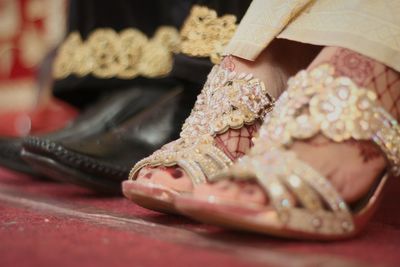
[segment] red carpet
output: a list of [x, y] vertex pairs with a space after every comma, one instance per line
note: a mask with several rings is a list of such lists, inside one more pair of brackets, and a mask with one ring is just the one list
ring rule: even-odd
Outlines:
[[209, 226], [199, 224], [178, 216], [165, 215], [143, 209], [122, 198], [105, 198], [77, 187], [24, 176], [0, 169], [0, 260], [0, 266], [123, 266], [127, 265], [134, 266], [267, 266], [400, 266], [400, 214], [395, 212], [400, 196], [400, 181], [394, 181], [387, 193], [379, 211], [362, 236], [354, 240], [329, 243], [305, 242], [276, 239], [270, 237], [236, 233]]

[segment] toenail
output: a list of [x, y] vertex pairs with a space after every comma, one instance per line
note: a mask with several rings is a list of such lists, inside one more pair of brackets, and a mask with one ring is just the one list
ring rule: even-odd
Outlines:
[[171, 174], [173, 177], [177, 179], [182, 177], [183, 176], [183, 172], [181, 170], [177, 169], [175, 169]]
[[171, 176], [176, 179], [181, 178], [183, 176], [183, 172], [181, 170], [177, 169], [172, 169], [174, 170], [170, 171]]

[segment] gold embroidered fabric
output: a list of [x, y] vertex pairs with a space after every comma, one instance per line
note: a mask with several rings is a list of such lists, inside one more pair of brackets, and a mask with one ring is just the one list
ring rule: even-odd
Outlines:
[[322, 65], [309, 72], [302, 71], [288, 81], [288, 88], [277, 101], [273, 112], [267, 116], [253, 147], [248, 156], [244, 156], [227, 172], [214, 179], [233, 176], [238, 179], [256, 179], [264, 189], [277, 213], [277, 220], [266, 217], [266, 223], [278, 227], [284, 227], [291, 230], [330, 235], [346, 235], [354, 230], [352, 215], [345, 202], [336, 191], [328, 180], [307, 164], [298, 159], [295, 153], [289, 150], [294, 139], [307, 139], [319, 133], [337, 142], [351, 139], [360, 140], [372, 140], [382, 149], [390, 163], [390, 169], [396, 175], [400, 175], [400, 126], [384, 109], [376, 104], [376, 97], [375, 93], [359, 87], [346, 77], [333, 78], [334, 68], [329, 65]]
[[233, 15], [225, 15], [218, 18], [216, 11], [215, 11], [203, 6], [194, 6], [189, 16], [186, 20], [180, 32], [182, 40], [181, 47], [181, 53], [196, 57], [209, 57], [214, 64], [220, 63], [223, 50], [232, 37], [236, 29], [236, 17]]
[[194, 6], [184, 24], [180, 33], [172, 27], [164, 26], [160, 27], [151, 39], [137, 29], [132, 28], [126, 29], [118, 33], [110, 28], [100, 28], [91, 33], [87, 40], [83, 41], [78, 32], [72, 32], [60, 47], [54, 63], [53, 74], [56, 79], [62, 79], [72, 74], [80, 77], [91, 74], [99, 78], [109, 78], [116, 77], [122, 79], [130, 79], [140, 76], [151, 78], [166, 76], [171, 71], [173, 64], [173, 53], [181, 53], [195, 57], [209, 57], [212, 62], [216, 64], [221, 61], [221, 53], [233, 35], [236, 29], [236, 18], [233, 14], [218, 17], [216, 11], [202, 6]]
[[179, 51], [180, 39], [178, 31], [172, 27], [161, 26], [150, 40], [140, 31], [132, 28], [126, 29], [118, 33], [110, 28], [100, 28], [91, 33], [87, 40], [83, 42], [79, 33], [75, 32], [71, 33], [59, 49], [59, 51], [54, 63], [53, 73], [55, 78], [61, 79], [73, 74], [80, 77], [90, 74], [100, 78], [108, 78], [117, 77], [123, 79], [130, 79], [140, 75], [151, 78], [164, 76], [168, 74], [172, 68], [173, 62], [173, 52]]
[[130, 174], [130, 179], [134, 179], [138, 171], [145, 166], [149, 166], [153, 167], [162, 165], [167, 166], [179, 165], [184, 169], [195, 184], [206, 182], [206, 177], [211, 177], [221, 171], [226, 169], [232, 164], [232, 160], [216, 147], [214, 139], [215, 135], [226, 132], [230, 128], [240, 128], [246, 124], [252, 124], [272, 108], [273, 104], [273, 99], [268, 93], [262, 81], [253, 77], [251, 74], [240, 74], [215, 66], [212, 70], [204, 87], [196, 102], [191, 114], [184, 123], [179, 139], [168, 144], [148, 157], [140, 161], [135, 165]]
[[224, 54], [230, 54], [253, 61], [275, 38], [280, 38], [317, 45], [342, 47], [350, 49], [372, 58], [400, 71], [400, 43], [398, 39], [400, 32], [400, 2], [396, 0], [367, 1], [363, 0], [284, 0], [253, 0], [230, 43], [226, 47]]

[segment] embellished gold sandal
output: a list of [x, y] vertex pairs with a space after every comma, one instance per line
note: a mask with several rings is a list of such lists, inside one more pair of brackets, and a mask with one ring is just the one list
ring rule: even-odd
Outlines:
[[184, 123], [179, 139], [168, 144], [148, 157], [138, 162], [132, 169], [128, 181], [123, 182], [123, 191], [125, 196], [140, 205], [151, 209], [166, 212], [176, 212], [173, 203], [173, 197], [182, 193], [162, 185], [145, 183], [135, 180], [139, 171], [144, 167], [179, 166], [185, 171], [194, 185], [205, 183], [210, 178], [232, 165], [233, 161], [221, 150], [217, 147], [214, 139], [216, 135], [224, 133], [230, 129], [238, 129], [246, 125], [250, 125], [262, 119], [273, 106], [274, 100], [268, 93], [262, 81], [249, 74], [240, 74], [222, 68], [216, 64], [209, 75], [207, 81], [201, 93], [198, 97], [191, 114]]
[[[212, 181], [219, 181], [223, 179], [233, 179], [237, 181], [254, 181], [263, 189], [269, 200], [267, 205], [246, 203], [225, 199], [212, 195], [203, 195], [181, 196], [176, 199], [176, 206], [182, 213], [198, 220], [237, 229], [269, 234], [283, 237], [327, 240], [348, 238], [358, 233], [370, 218], [376, 207], [384, 186], [389, 176], [400, 176], [400, 125], [381, 107], [377, 105], [375, 93], [358, 87], [347, 77], [333, 78], [334, 70], [330, 65], [322, 65], [309, 72], [303, 70], [288, 82], [288, 89], [277, 101], [273, 111], [266, 118], [253, 147], [247, 156], [243, 157], [227, 171], [213, 177]], [[294, 140], [310, 138], [320, 133], [338, 143], [349, 139], [362, 140], [371, 140], [380, 148], [387, 159], [388, 167], [367, 195], [359, 201], [357, 208], [349, 206], [342, 198], [329, 181], [310, 166], [298, 158], [295, 153], [289, 150]]]

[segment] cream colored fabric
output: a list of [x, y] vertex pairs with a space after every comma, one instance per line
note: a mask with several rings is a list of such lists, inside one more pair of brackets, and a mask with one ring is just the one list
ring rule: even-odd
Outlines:
[[400, 71], [400, 0], [254, 0], [240, 24], [237, 31], [225, 50], [225, 54], [230, 54], [253, 61], [274, 38], [281, 38], [318, 45], [339, 46], [354, 50], [370, 57]]

